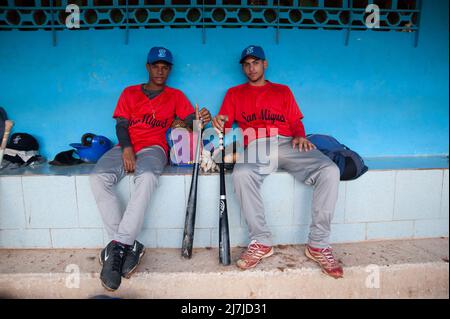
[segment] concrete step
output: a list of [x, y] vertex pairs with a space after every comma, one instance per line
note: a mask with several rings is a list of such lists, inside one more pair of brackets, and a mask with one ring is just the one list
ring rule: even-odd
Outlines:
[[[192, 260], [181, 259], [179, 249], [147, 249], [141, 264], [131, 279], [123, 279], [121, 287], [115, 292], [111, 293], [104, 290], [99, 281], [100, 266], [98, 260], [99, 250], [88, 249], [76, 250], [59, 249], [43, 250], [38, 249], [30, 250], [0, 250], [0, 297], [7, 298], [91, 298], [98, 295], [125, 298], [316, 298], [449, 298], [449, 243], [448, 238], [435, 238], [431, 239], [384, 241], [334, 245], [334, 252], [344, 267], [345, 275], [344, 279], [334, 279], [323, 274], [316, 264], [308, 260], [304, 255], [304, 245], [276, 245], [274, 256], [264, 260], [254, 270], [240, 271], [235, 265], [223, 266], [218, 264], [218, 249], [194, 249]], [[235, 247], [232, 251], [233, 262], [237, 259], [243, 248]]]

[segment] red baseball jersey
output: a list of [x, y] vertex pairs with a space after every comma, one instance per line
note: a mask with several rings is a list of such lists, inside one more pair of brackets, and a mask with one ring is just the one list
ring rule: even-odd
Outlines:
[[129, 121], [129, 132], [130, 138], [134, 151], [137, 152], [143, 148], [158, 145], [162, 147], [167, 154], [168, 150], [168, 146], [166, 138], [166, 131], [171, 125], [176, 115], [183, 120], [189, 115], [195, 112], [191, 104], [184, 94], [179, 90], [172, 88], [166, 86], [162, 92], [153, 99], [149, 99], [141, 90], [141, 85], [135, 85], [126, 88], [122, 93], [120, 97], [112, 118], [122, 117]]
[[[271, 133], [271, 129], [278, 128], [278, 135], [297, 137], [305, 137], [305, 130], [301, 120], [303, 116], [299, 108], [291, 91], [288, 86], [274, 83], [268, 81], [264, 86], [253, 86], [247, 83], [231, 88], [227, 92], [220, 110], [219, 114], [224, 115], [228, 115], [228, 121], [224, 128], [230, 128], [235, 120], [244, 133], [247, 128], [252, 128], [256, 130], [256, 138], [268, 137], [276, 134]], [[246, 145], [253, 140], [252, 136], [244, 136], [244, 144]]]

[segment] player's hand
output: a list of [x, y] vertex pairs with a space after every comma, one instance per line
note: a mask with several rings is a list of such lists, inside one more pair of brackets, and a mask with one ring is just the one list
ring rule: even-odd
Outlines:
[[124, 168], [125, 172], [129, 173], [134, 172], [136, 164], [136, 159], [134, 151], [132, 147], [131, 146], [129, 147], [125, 147], [122, 152], [122, 156]]
[[211, 115], [208, 109], [204, 108], [202, 108], [199, 112], [199, 116], [202, 121], [203, 126], [204, 125], [208, 124], [211, 120]]
[[228, 121], [228, 116], [224, 115], [217, 115], [213, 118], [212, 123], [213, 127], [218, 131], [220, 132], [224, 132], [224, 126], [226, 121]]
[[310, 141], [303, 137], [295, 137], [294, 139], [293, 137], [292, 143], [293, 149], [294, 149], [298, 148], [300, 152], [305, 151], [309, 151], [317, 148], [316, 147], [316, 146], [310, 142]]
[[198, 106], [196, 103], [195, 110], [195, 118], [197, 121], [201, 121], [199, 125], [199, 129], [201, 129], [207, 124], [211, 121], [211, 115], [209, 111], [205, 108], [202, 108], [200, 111]]

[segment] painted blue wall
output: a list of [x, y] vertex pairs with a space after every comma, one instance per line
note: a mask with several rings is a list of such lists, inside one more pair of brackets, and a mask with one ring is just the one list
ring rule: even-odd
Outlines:
[[201, 29], [173, 29], [131, 30], [129, 44], [125, 44], [124, 30], [80, 31], [59, 31], [57, 47], [52, 46], [51, 32], [41, 31], [23, 32], [16, 31], [0, 32], [0, 103], [16, 123], [14, 131], [29, 132], [38, 138], [43, 156], [51, 158], [58, 152], [69, 149], [69, 143], [78, 141], [83, 133], [90, 132], [105, 135], [115, 140], [114, 123], [111, 116], [123, 87], [147, 81], [145, 61], [147, 50], [154, 45], [164, 45], [173, 51], [176, 62], [168, 85], [182, 89], [193, 103], [209, 107], [214, 115], [218, 110], [227, 88], [245, 81], [237, 61], [242, 48], [249, 44], [259, 44], [264, 47], [269, 61], [268, 80], [290, 85], [305, 116], [304, 123], [308, 133], [332, 134], [364, 156], [430, 155], [449, 153], [449, 78], [448, 1], [424, 0], [419, 46], [413, 48], [413, 34], [400, 32], [351, 32], [349, 46], [344, 46], [344, 31], [292, 30], [280, 30], [280, 42], [276, 45], [274, 29], [206, 29], [206, 43], [202, 44]]

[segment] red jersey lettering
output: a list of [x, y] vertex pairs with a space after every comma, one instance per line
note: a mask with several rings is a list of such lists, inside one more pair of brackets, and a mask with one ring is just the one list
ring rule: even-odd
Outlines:
[[224, 115], [228, 115], [228, 120], [224, 128], [230, 128], [235, 120], [239, 127], [244, 131], [249, 128], [255, 129], [256, 136], [248, 136], [244, 135], [245, 146], [255, 138], [259, 138], [268, 137], [274, 134], [272, 129], [278, 129], [278, 135], [297, 137], [305, 137], [306, 135], [302, 121], [303, 115], [300, 110], [291, 91], [288, 86], [272, 83], [268, 81], [264, 86], [253, 86], [247, 83], [229, 89], [225, 97], [222, 105], [219, 114]]

